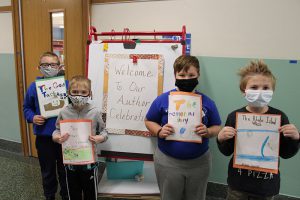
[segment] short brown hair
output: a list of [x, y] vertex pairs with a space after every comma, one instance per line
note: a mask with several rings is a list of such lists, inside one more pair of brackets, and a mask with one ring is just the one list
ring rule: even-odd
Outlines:
[[260, 75], [268, 77], [271, 79], [272, 83], [273, 91], [275, 88], [276, 83], [276, 79], [275, 77], [272, 73], [268, 67], [263, 61], [264, 60], [252, 60], [248, 65], [244, 67], [239, 70], [238, 74], [240, 77], [240, 90], [245, 93], [245, 89], [248, 82], [249, 78], [255, 75]]
[[41, 63], [42, 58], [47, 57], [53, 57], [57, 59], [58, 66], [59, 64], [60, 66], [60, 62], [59, 58], [55, 53], [51, 52], [45, 52], [40, 56], [39, 63], [40, 65]]
[[73, 76], [70, 81], [69, 84], [69, 91], [71, 90], [72, 86], [77, 85], [79, 84], [77, 83], [82, 83], [86, 84], [86, 85], [90, 91], [91, 89], [91, 80], [81, 75], [75, 75], [77, 76]]
[[182, 71], [182, 70], [187, 71], [191, 67], [189, 66], [194, 66], [197, 70], [198, 74], [200, 74], [200, 65], [198, 60], [195, 56], [185, 55], [180, 55], [175, 61], [173, 66], [174, 70], [174, 75], [176, 75], [176, 73]]

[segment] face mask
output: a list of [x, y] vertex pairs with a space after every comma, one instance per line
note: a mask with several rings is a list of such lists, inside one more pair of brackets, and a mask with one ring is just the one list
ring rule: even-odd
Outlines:
[[57, 75], [59, 71], [59, 69], [50, 67], [45, 68], [41, 67], [40, 68], [41, 73], [45, 76], [43, 77], [47, 77], [46, 78], [57, 76]]
[[273, 91], [271, 90], [245, 90], [245, 98], [248, 102], [248, 105], [255, 107], [263, 107], [269, 104], [269, 103], [272, 99]]
[[69, 98], [74, 106], [78, 106], [80, 107], [86, 105], [89, 99], [89, 96], [78, 96], [68, 95]]
[[198, 78], [195, 78], [191, 79], [176, 79], [175, 86], [177, 86], [180, 91], [188, 92], [192, 92], [194, 89], [198, 84]]

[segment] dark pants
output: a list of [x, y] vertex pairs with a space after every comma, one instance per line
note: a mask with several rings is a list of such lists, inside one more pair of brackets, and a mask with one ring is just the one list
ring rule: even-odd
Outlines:
[[58, 178], [60, 185], [61, 190], [60, 191], [60, 196], [64, 197], [68, 196], [66, 182], [66, 178], [65, 171], [63, 163], [61, 145], [57, 143], [53, 142], [52, 137], [50, 136], [36, 136], [36, 145], [42, 176], [42, 182], [43, 186], [44, 194], [46, 198], [55, 197], [55, 193], [57, 192], [58, 183], [57, 178], [58, 173]]
[[93, 164], [90, 169], [89, 167], [88, 169], [86, 165], [82, 166], [66, 166], [67, 180], [68, 189], [70, 200], [96, 200], [97, 198], [97, 168]]
[[262, 197], [254, 194], [250, 194], [248, 193], [235, 190], [234, 190], [229, 187], [228, 190], [228, 192], [226, 200], [273, 200], [274, 198], [273, 196], [267, 197]]

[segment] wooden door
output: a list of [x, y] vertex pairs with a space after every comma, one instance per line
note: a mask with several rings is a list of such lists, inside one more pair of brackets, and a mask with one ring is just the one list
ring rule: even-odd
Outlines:
[[[25, 77], [26, 89], [29, 87], [30, 83], [34, 81], [36, 77], [41, 75], [37, 67], [39, 63], [39, 58], [42, 53], [46, 51], [52, 51], [52, 22], [51, 13], [56, 12], [64, 12], [64, 53], [65, 75], [66, 79], [70, 79], [73, 75], [84, 74], [85, 70], [85, 52], [88, 30], [88, 20], [89, 0], [83, 0], [25, 0], [21, 1], [22, 15], [23, 33], [24, 49]], [[29, 131], [30, 137], [29, 142], [32, 156], [37, 156], [35, 145], [35, 137], [32, 131], [32, 126], [30, 125]]]

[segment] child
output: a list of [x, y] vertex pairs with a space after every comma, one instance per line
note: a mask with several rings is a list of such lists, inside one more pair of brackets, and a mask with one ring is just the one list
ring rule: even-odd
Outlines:
[[[55, 129], [55, 125], [56, 117], [49, 118], [47, 119], [40, 115], [39, 105], [38, 100], [35, 82], [32, 82], [27, 91], [24, 102], [23, 109], [24, 115], [28, 123], [33, 123], [33, 130], [36, 137], [36, 147], [42, 175], [42, 179], [44, 194], [47, 200], [54, 200], [57, 189], [57, 180], [56, 169], [58, 173], [58, 177], [61, 189], [60, 194], [62, 197], [62, 199], [68, 199], [67, 194], [66, 180], [64, 167], [62, 162], [61, 149], [61, 145], [53, 142], [52, 139], [52, 133]], [[43, 75], [43, 77], [36, 77], [39, 79], [53, 77], [57, 76], [60, 69], [60, 64], [59, 59], [57, 55], [51, 52], [46, 52], [41, 55], [38, 68]]]
[[[283, 112], [268, 105], [272, 98], [275, 87], [276, 79], [263, 61], [256, 61], [258, 62], [251, 61], [251, 64], [241, 69], [239, 73], [240, 77], [240, 89], [248, 103], [248, 105], [236, 110], [229, 114], [224, 128], [218, 133], [217, 141], [219, 149], [224, 155], [229, 156], [234, 152], [234, 145], [235, 141], [234, 138], [238, 131], [235, 129], [236, 117], [237, 112], [255, 113], [262, 114], [272, 114], [281, 115], [281, 127], [279, 128], [280, 136], [280, 148], [279, 156], [283, 158], [289, 158], [295, 155], [298, 151], [299, 139], [299, 133], [296, 127], [292, 124], [290, 124], [288, 118]], [[280, 183], [280, 174], [276, 174], [233, 168], [233, 158], [231, 158], [229, 165], [227, 182], [229, 187], [227, 197], [228, 200], [259, 199], [269, 200], [279, 193]]]
[[[91, 135], [89, 139], [92, 143], [97, 144], [103, 142], [107, 140], [107, 133], [104, 127], [104, 123], [102, 119], [101, 114], [96, 107], [88, 103], [89, 98], [92, 96], [91, 91], [91, 81], [83, 76], [76, 76], [71, 79], [69, 86], [68, 94], [70, 99], [72, 103], [62, 109], [57, 119], [56, 126], [56, 130], [54, 131], [52, 136], [54, 141], [61, 144], [68, 139], [68, 134], [61, 136], [60, 133], [60, 126], [59, 124], [60, 120], [71, 119], [89, 119], [93, 120], [92, 125], [92, 130], [95, 135]], [[85, 200], [97, 199], [97, 182], [96, 169], [97, 169], [95, 164], [90, 164], [88, 165], [66, 165], [67, 178], [67, 182], [69, 195], [71, 200], [82, 200], [82, 191]]]
[[[208, 178], [211, 167], [211, 157], [208, 144], [210, 137], [216, 136], [220, 129], [221, 120], [215, 104], [210, 98], [195, 89], [198, 84], [198, 79], [200, 75], [200, 67], [198, 59], [193, 56], [182, 55], [176, 59], [174, 65], [175, 85], [177, 88], [162, 94], [155, 99], [146, 115], [145, 124], [149, 131], [158, 138], [158, 147], [154, 155], [154, 166], [162, 200], [204, 200], [206, 196], [206, 190]], [[198, 143], [175, 141], [164, 139], [168, 136], [174, 133], [174, 129], [172, 125], [168, 123], [168, 98], [171, 91], [191, 92], [202, 96], [202, 110], [197, 111], [202, 113], [202, 123], [195, 127], [195, 134], [202, 136], [202, 143]]]

